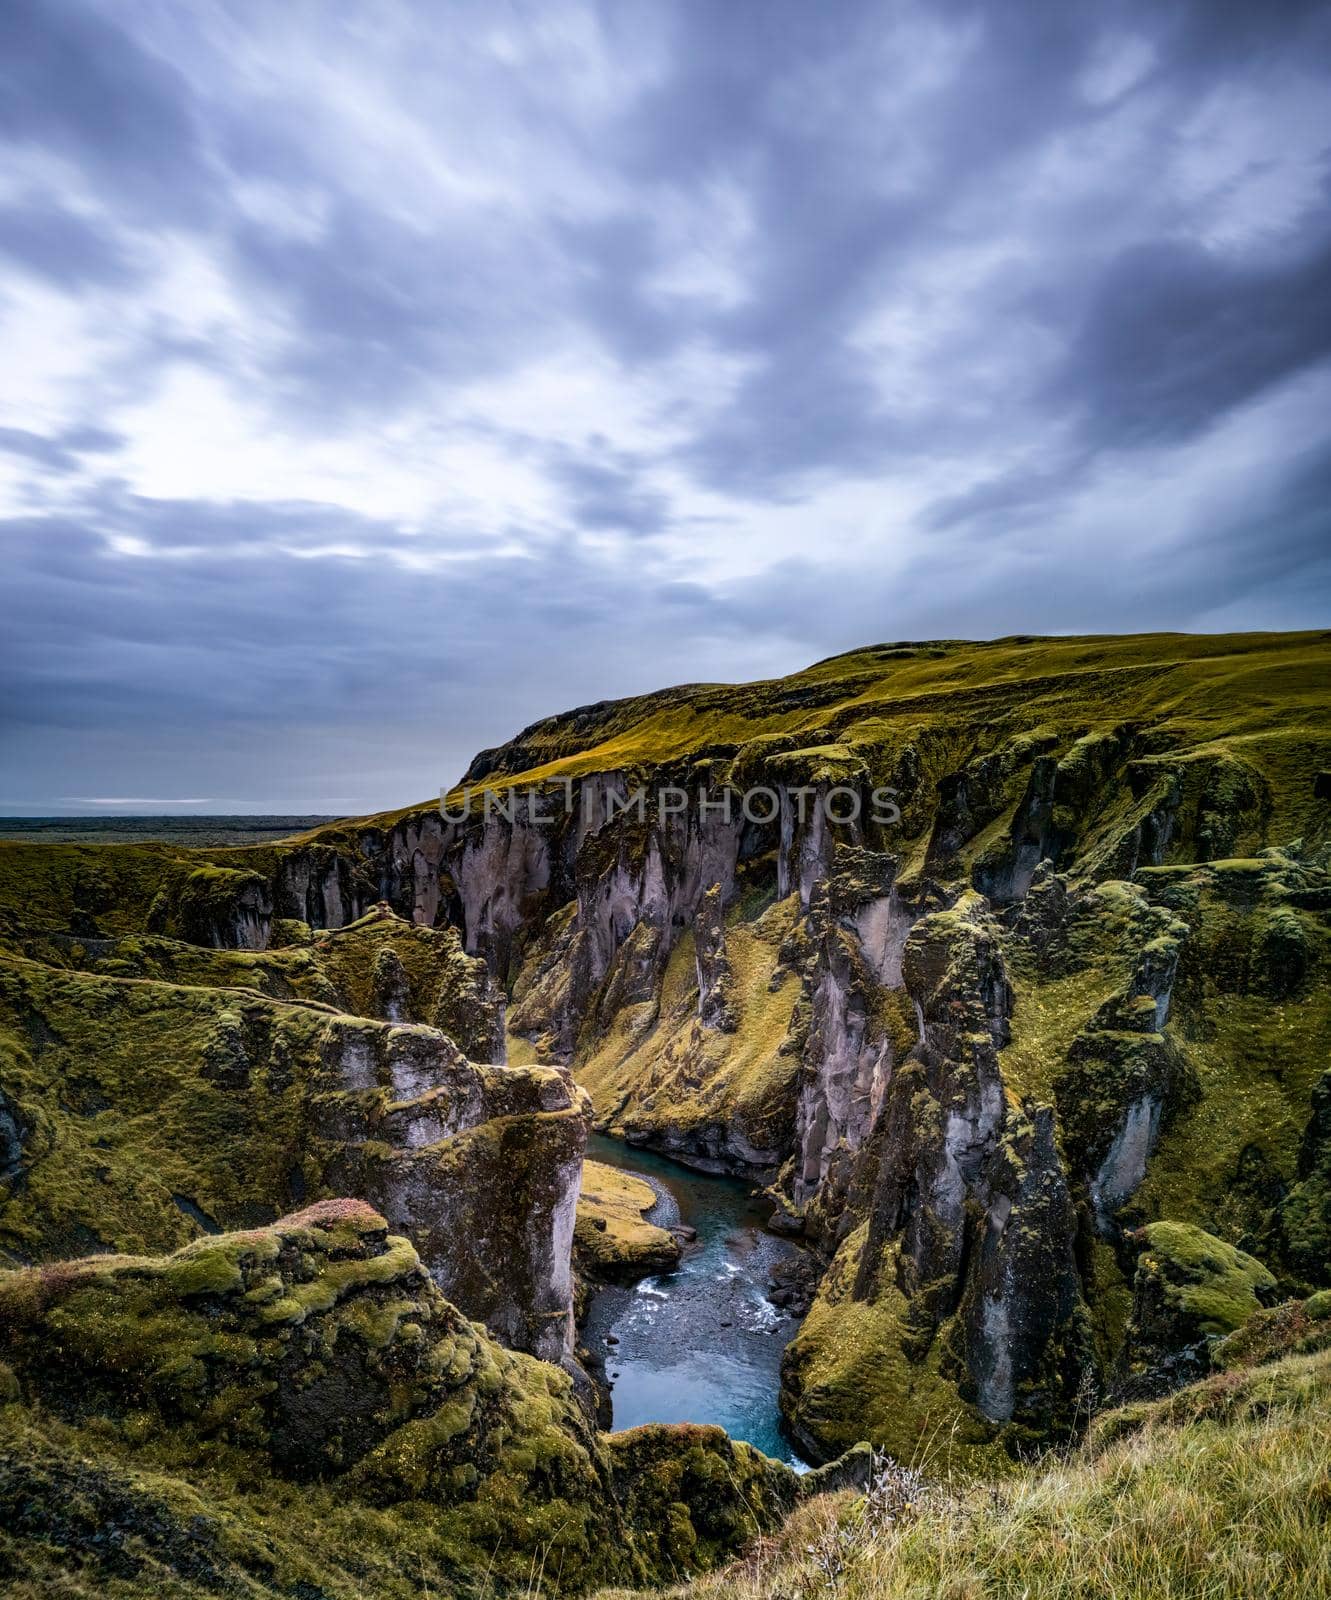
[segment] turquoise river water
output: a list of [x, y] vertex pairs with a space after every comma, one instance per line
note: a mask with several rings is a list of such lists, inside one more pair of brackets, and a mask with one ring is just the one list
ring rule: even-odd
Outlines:
[[659, 1196], [649, 1219], [663, 1226], [684, 1223], [698, 1231], [677, 1271], [598, 1292], [591, 1305], [584, 1334], [588, 1347], [603, 1352], [612, 1389], [613, 1425], [618, 1430], [651, 1421], [715, 1423], [778, 1459], [803, 1466], [781, 1429], [777, 1400], [781, 1354], [799, 1324], [765, 1298], [774, 1266], [796, 1253], [799, 1247], [763, 1228], [767, 1211], [742, 1180], [698, 1173], [660, 1156], [596, 1134], [589, 1142], [587, 1157], [642, 1177]]

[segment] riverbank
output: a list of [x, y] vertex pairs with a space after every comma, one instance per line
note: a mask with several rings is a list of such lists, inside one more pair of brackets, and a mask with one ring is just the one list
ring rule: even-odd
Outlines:
[[797, 1319], [771, 1303], [767, 1293], [774, 1276], [801, 1254], [801, 1246], [766, 1230], [767, 1207], [743, 1180], [686, 1169], [669, 1158], [596, 1134], [588, 1143], [588, 1158], [643, 1179], [658, 1197], [647, 1219], [662, 1228], [689, 1227], [697, 1233], [675, 1270], [650, 1276], [633, 1285], [602, 1287], [592, 1296], [582, 1334], [584, 1345], [605, 1361], [615, 1430], [650, 1422], [715, 1423], [779, 1460], [804, 1465], [782, 1428], [778, 1404], [781, 1354], [799, 1326]]

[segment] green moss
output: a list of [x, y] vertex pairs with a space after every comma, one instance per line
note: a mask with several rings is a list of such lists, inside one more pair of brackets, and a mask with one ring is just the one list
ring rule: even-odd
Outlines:
[[727, 1554], [772, 1528], [795, 1505], [799, 1491], [795, 1478], [746, 1444], [733, 1442], [718, 1427], [648, 1425], [608, 1436], [606, 1448], [629, 1523], [640, 1530], [638, 1540], [651, 1570], [683, 1577], [716, 1566]]
[[601, 1279], [631, 1280], [676, 1266], [682, 1249], [672, 1234], [646, 1220], [646, 1215], [657, 1203], [656, 1193], [647, 1183], [625, 1172], [586, 1159], [583, 1165], [574, 1236], [575, 1259], [580, 1271]]
[[912, 1318], [910, 1303], [896, 1286], [893, 1263], [886, 1263], [873, 1298], [855, 1298], [853, 1288], [867, 1242], [866, 1226], [846, 1237], [821, 1284], [818, 1296], [787, 1351], [783, 1364], [782, 1411], [795, 1435], [824, 1458], [866, 1439], [904, 1463], [925, 1464], [940, 1448], [958, 1470], [1002, 1470], [1006, 1462], [996, 1429], [959, 1397], [956, 1387], [943, 1372], [945, 1336], [921, 1345], [920, 1328]]
[[55, 971], [33, 962], [0, 956], [0, 1046], [5, 1082], [30, 1129], [23, 1144], [24, 1181], [0, 1208], [0, 1248], [19, 1260], [80, 1253], [91, 1246], [124, 1250], [171, 1248], [200, 1232], [199, 1217], [232, 1226], [270, 1218], [290, 1205], [292, 1172], [302, 1170], [311, 1147], [312, 1094], [329, 1080], [323, 1050], [330, 1019], [323, 1011], [265, 1000], [258, 995]]
[[[1187, 924], [1170, 1011], [1169, 1033], [1185, 1051], [1197, 1092], [1164, 1133], [1134, 1205], [1137, 1215], [1191, 1221], [1235, 1243], [1260, 1239], [1278, 1191], [1295, 1182], [1300, 1148], [1331, 1031], [1331, 932], [1298, 903], [1327, 882], [1321, 869], [1277, 855], [1256, 860], [1138, 873], [1144, 890]], [[1271, 919], [1298, 921], [1305, 976], [1294, 993], [1269, 965]]]
[[1304, 1354], [1331, 1346], [1331, 1292], [1322, 1291], [1306, 1300], [1288, 1300], [1269, 1308], [1264, 1307], [1252, 1313], [1240, 1328], [1217, 1342], [1211, 1349], [1211, 1364], [1222, 1370], [1241, 1369], [1298, 1354]]
[[[565, 1372], [495, 1345], [441, 1297], [409, 1242], [387, 1236], [383, 1219], [359, 1201], [323, 1202], [267, 1228], [199, 1242], [165, 1258], [112, 1256], [0, 1275], [0, 1327], [32, 1411], [9, 1382], [0, 1412], [0, 1506], [6, 1505], [8, 1448], [24, 1451], [28, 1506], [40, 1500], [44, 1533], [63, 1525], [65, 1551], [98, 1558], [70, 1526], [73, 1461], [96, 1497], [118, 1478], [157, 1506], [138, 1526], [152, 1542], [197, 1482], [219, 1516], [239, 1515], [238, 1551], [268, 1550], [267, 1566], [295, 1585], [321, 1559], [341, 1594], [369, 1571], [383, 1575], [390, 1594], [429, 1571], [448, 1594], [481, 1586], [525, 1593], [534, 1565], [549, 1559], [569, 1592], [614, 1579], [651, 1582], [674, 1574], [687, 1535], [691, 1568], [727, 1560], [753, 1534], [768, 1532], [799, 1495], [797, 1475], [713, 1429], [655, 1428], [603, 1442], [590, 1430]], [[257, 1543], [260, 1517], [238, 1509], [248, 1496], [281, 1528], [323, 1528], [306, 1553]], [[390, 1552], [405, 1539], [413, 1559], [398, 1564]], [[297, 1306], [298, 1317], [274, 1319], [272, 1307]]]
[[209, 1244], [185, 1251], [174, 1261], [169, 1273], [171, 1292], [183, 1297], [205, 1294], [225, 1294], [241, 1287], [243, 1279], [240, 1267], [233, 1253], [222, 1247]]
[[1141, 1230], [1147, 1246], [1138, 1263], [1138, 1285], [1145, 1279], [1157, 1280], [1166, 1310], [1188, 1329], [1215, 1338], [1239, 1329], [1277, 1289], [1274, 1277], [1260, 1261], [1194, 1226], [1163, 1220]]

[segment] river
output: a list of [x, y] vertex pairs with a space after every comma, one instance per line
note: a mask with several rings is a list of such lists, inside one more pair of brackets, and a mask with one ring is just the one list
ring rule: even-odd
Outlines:
[[804, 1466], [780, 1428], [778, 1399], [780, 1356], [799, 1324], [765, 1298], [774, 1267], [798, 1253], [799, 1246], [764, 1229], [769, 1208], [754, 1199], [750, 1186], [734, 1178], [697, 1173], [659, 1155], [595, 1134], [588, 1144], [588, 1158], [641, 1176], [659, 1196], [649, 1218], [663, 1227], [682, 1223], [697, 1229], [697, 1243], [688, 1247], [679, 1269], [627, 1286], [600, 1290], [592, 1301], [583, 1335], [588, 1348], [604, 1352], [612, 1396], [614, 1429], [650, 1422], [716, 1423], [777, 1459]]

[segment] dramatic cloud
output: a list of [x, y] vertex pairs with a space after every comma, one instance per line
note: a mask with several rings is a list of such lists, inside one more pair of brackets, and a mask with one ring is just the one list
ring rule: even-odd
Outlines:
[[80, 795], [292, 809], [363, 809], [422, 797], [526, 721], [568, 705], [675, 681], [773, 674], [858, 643], [931, 634], [1324, 626], [1331, 594], [1331, 15], [1323, 4], [1109, 0], [1103, 5], [674, 0], [313, 4], [8, 0], [0, 15], [0, 539], [8, 599], [0, 655], [6, 810], [54, 809]]

